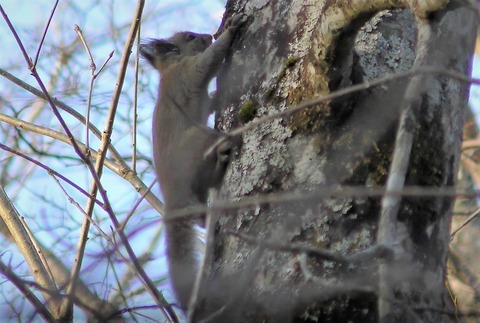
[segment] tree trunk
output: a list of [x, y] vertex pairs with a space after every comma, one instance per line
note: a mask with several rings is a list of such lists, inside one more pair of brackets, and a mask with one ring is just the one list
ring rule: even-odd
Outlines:
[[[237, 0], [228, 2], [226, 16], [241, 12], [249, 18], [234, 43], [228, 66], [219, 77], [216, 104], [222, 110], [217, 113], [217, 125], [224, 133], [245, 125], [254, 125], [242, 134], [243, 144], [227, 173], [217, 206], [231, 205], [218, 211], [213, 246], [207, 253], [208, 278], [196, 305], [195, 318], [221, 322], [348, 322], [435, 322], [455, 320], [453, 304], [445, 288], [446, 263], [453, 196], [444, 193], [454, 186], [459, 160], [464, 111], [468, 94], [469, 83], [441, 73], [421, 73], [383, 82], [379, 85], [288, 113], [292, 107], [344, 88], [396, 73], [427, 66], [469, 75], [476, 27], [475, 11], [467, 1], [450, 1], [447, 6], [426, 4], [422, 8], [381, 11], [409, 5], [410, 1], [348, 1], [348, 8], [339, 4], [347, 1], [271, 1]], [[403, 190], [408, 195], [381, 195], [385, 191]], [[262, 118], [280, 112], [285, 114], [264, 122]], [[422, 6], [423, 1], [415, 1], [415, 6]]]

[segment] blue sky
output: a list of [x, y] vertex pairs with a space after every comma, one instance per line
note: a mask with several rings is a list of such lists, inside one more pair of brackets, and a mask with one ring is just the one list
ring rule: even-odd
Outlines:
[[[475, 85], [472, 85], [470, 91], [470, 104], [472, 108], [472, 109], [476, 115], [476, 118], [477, 124], [480, 124], [480, 87]], [[480, 59], [476, 56], [474, 56], [473, 64], [472, 69], [472, 76], [475, 78], [480, 78]]]

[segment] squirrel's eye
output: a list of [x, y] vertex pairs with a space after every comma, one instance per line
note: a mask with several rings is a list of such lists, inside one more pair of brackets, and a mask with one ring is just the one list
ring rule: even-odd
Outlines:
[[190, 41], [196, 38], [195, 37], [195, 36], [191, 34], [187, 35], [187, 39], [185, 40]]

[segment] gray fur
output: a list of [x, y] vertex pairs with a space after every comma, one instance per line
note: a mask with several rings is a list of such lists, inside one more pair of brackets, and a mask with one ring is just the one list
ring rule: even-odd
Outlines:
[[195, 225], [198, 221], [191, 218], [175, 219], [169, 218], [169, 212], [200, 203], [206, 203], [209, 188], [218, 187], [221, 183], [229, 158], [231, 144], [227, 143], [217, 149], [216, 153], [205, 159], [204, 153], [222, 134], [206, 127], [208, 116], [212, 113], [207, 87], [224, 60], [236, 31], [243, 21], [242, 16], [235, 16], [229, 21], [229, 26], [212, 46], [211, 35], [186, 32], [178, 33], [166, 40], [155, 39], [141, 45], [139, 54], [161, 73], [161, 78], [158, 99], [153, 118], [153, 147], [155, 167], [164, 198], [166, 209], [165, 220], [167, 251], [169, 262], [169, 270], [174, 290], [182, 308], [187, 309], [199, 265], [195, 255], [198, 251]]

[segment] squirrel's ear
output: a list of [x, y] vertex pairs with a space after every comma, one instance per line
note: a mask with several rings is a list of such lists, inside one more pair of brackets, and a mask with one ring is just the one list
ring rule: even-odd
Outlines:
[[159, 59], [162, 60], [170, 57], [176, 55], [180, 54], [179, 48], [175, 45], [165, 40], [161, 39], [153, 39], [146, 43], [142, 43], [139, 48], [140, 54], [143, 58], [147, 59], [151, 65], [155, 66]]

